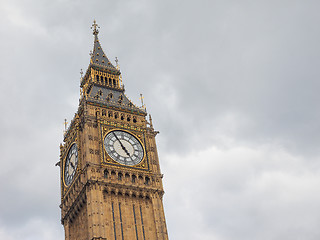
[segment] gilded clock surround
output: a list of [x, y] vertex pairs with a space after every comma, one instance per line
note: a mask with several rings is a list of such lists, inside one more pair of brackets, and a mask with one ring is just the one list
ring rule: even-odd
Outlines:
[[[104, 154], [101, 157], [101, 164], [104, 165], [112, 164], [113, 165], [119, 165], [119, 163], [122, 167], [133, 168], [147, 171], [149, 169], [148, 166], [148, 158], [146, 153], [145, 146], [144, 136], [143, 132], [139, 132], [129, 131], [124, 129], [118, 128], [111, 128], [106, 126], [102, 126], [101, 129], [102, 136], [101, 141], [102, 145], [101, 148]], [[105, 149], [104, 144], [104, 139], [107, 134], [115, 130], [127, 132], [132, 135], [135, 136], [140, 143], [143, 149], [144, 153], [143, 159], [137, 164], [133, 166], [124, 165], [117, 162], [110, 157]]]
[[[61, 194], [61, 222], [65, 228], [65, 240], [127, 240], [140, 239], [145, 240], [168, 239], [166, 224], [163, 207], [163, 194], [162, 177], [156, 145], [155, 138], [158, 132], [154, 130], [151, 115], [147, 121], [147, 113], [145, 108], [136, 106], [126, 95], [119, 66], [114, 67], [103, 51], [98, 38], [98, 25], [94, 22], [93, 26], [94, 44], [89, 66], [81, 80], [79, 108], [64, 135], [63, 142], [60, 146], [60, 158]], [[140, 143], [144, 152], [144, 157], [138, 165], [130, 166], [120, 164], [111, 158], [107, 153], [104, 147], [104, 138], [110, 132], [116, 130], [122, 131], [132, 134]], [[70, 185], [66, 185], [64, 181], [64, 169], [69, 149], [74, 143], [78, 146], [78, 166], [74, 177]]]

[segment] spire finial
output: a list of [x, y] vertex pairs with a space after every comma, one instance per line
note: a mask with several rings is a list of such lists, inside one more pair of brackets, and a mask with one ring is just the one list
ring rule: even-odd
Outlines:
[[81, 79], [80, 77], [81, 81], [83, 77], [83, 69], [81, 69], [80, 71]]
[[146, 112], [146, 107], [143, 100], [144, 98], [142, 94], [140, 94], [141, 104], [142, 104], [141, 109], [144, 109]]
[[115, 57], [116, 67], [119, 71], [119, 68], [120, 70], [119, 61], [117, 57]]
[[64, 126], [65, 130], [64, 128], [64, 135], [66, 133], [68, 124], [67, 119], [64, 119]]
[[98, 35], [99, 31], [98, 28], [100, 28], [96, 22], [96, 21], [95, 19], [92, 25], [91, 29], [93, 29], [93, 35]]
[[142, 94], [140, 92], [140, 98], [142, 106], [143, 107], [144, 107], [143, 98], [144, 98]]
[[152, 129], [153, 127], [153, 126], [151, 114], [149, 114], [149, 124]]

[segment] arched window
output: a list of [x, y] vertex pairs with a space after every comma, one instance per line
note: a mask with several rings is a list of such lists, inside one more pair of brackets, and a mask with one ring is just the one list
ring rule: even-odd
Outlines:
[[118, 174], [118, 180], [121, 181], [122, 181], [123, 175], [120, 171]]
[[135, 183], [136, 182], [136, 178], [138, 178], [134, 175], [132, 175], [132, 183]]
[[145, 184], [148, 185], [150, 184], [150, 179], [151, 178], [147, 177], [145, 179]]
[[108, 175], [109, 173], [107, 169], [105, 169], [104, 172], [104, 178], [108, 178]]

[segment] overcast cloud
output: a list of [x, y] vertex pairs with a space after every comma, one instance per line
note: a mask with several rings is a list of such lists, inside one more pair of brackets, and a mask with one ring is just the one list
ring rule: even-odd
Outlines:
[[243, 1], [200, 0], [196, 1], [142, 0], [123, 1], [21, 0], [0, 0], [0, 70], [1, 149], [0, 186], [0, 239], [13, 240], [64, 239], [63, 227], [60, 223], [60, 202], [59, 169], [53, 165], [59, 160], [59, 145], [62, 140], [64, 118], [71, 119], [78, 107], [80, 69], [86, 69], [89, 63], [89, 53], [93, 46], [93, 38], [90, 26], [95, 18], [101, 27], [99, 36], [103, 49], [111, 60], [118, 57], [128, 98], [139, 104], [139, 94], [143, 93], [148, 112], [152, 115], [155, 128], [160, 131], [157, 141], [165, 188], [164, 205], [170, 239], [179, 240], [283, 240], [320, 239], [320, 149], [320, 112], [319, 107], [320, 67], [320, 2], [311, 0]]

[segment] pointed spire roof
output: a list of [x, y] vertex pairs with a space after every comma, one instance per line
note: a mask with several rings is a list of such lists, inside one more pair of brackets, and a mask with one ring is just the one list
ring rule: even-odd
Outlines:
[[99, 30], [98, 29], [99, 27], [95, 20], [91, 28], [93, 29], [94, 41], [94, 46], [93, 51], [91, 54], [90, 64], [99, 68], [104, 68], [102, 69], [108, 70], [115, 74], [120, 74], [120, 71], [115, 67], [113, 65], [109, 60], [102, 48], [99, 40], [98, 37]]

